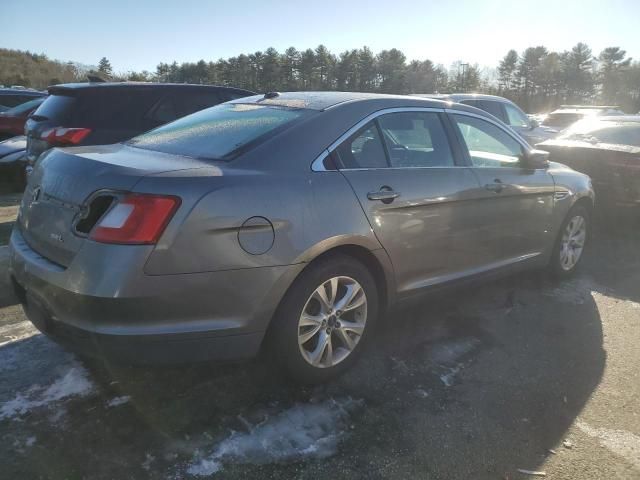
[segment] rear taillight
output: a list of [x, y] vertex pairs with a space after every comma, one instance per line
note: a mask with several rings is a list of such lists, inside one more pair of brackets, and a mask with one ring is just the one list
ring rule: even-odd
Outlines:
[[155, 244], [158, 240], [180, 204], [179, 197], [141, 194], [129, 194], [120, 199], [104, 216], [92, 230], [89, 237], [93, 240], [102, 243], [125, 244]]
[[76, 128], [56, 127], [45, 130], [41, 135], [41, 139], [53, 146], [67, 146], [78, 145], [85, 137], [91, 133], [91, 129], [85, 128]]

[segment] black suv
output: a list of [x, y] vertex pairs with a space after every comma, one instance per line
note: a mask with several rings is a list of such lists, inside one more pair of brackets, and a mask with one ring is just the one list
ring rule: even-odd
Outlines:
[[200, 85], [125, 82], [119, 83], [96, 83], [63, 84], [49, 87], [49, 96], [37, 110], [30, 116], [25, 125], [25, 133], [27, 137], [27, 161], [31, 166], [41, 153], [53, 147], [109, 144], [127, 140], [141, 133], [181, 117], [224, 102], [255, 94], [251, 91], [227, 87]]

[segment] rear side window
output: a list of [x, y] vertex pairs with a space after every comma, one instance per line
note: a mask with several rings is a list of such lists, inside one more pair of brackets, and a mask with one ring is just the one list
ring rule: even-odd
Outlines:
[[363, 127], [340, 145], [336, 150], [337, 155], [342, 167], [346, 169], [363, 168], [384, 168], [388, 167], [387, 159], [382, 141], [376, 124], [372, 121]]
[[309, 110], [250, 104], [239, 104], [222, 104], [187, 116], [132, 139], [127, 144], [140, 148], [185, 156], [215, 160], [229, 159], [236, 153], [283, 130], [296, 120], [308, 114]]
[[502, 107], [501, 102], [492, 101], [488, 100], [480, 100], [477, 107], [489, 113], [504, 122], [506, 120]]
[[430, 167], [451, 166], [455, 165], [446, 134], [439, 117], [437, 113], [415, 112], [383, 114], [378, 120], [389, 154], [391, 167]]
[[160, 92], [149, 89], [136, 89], [122, 88], [102, 89], [97, 88], [79, 94], [73, 112], [70, 126], [76, 126], [94, 128], [101, 128], [113, 130], [127, 130], [143, 128], [142, 121], [145, 114], [161, 96]]
[[55, 121], [55, 122], [66, 123], [71, 116], [71, 112], [76, 101], [75, 97], [63, 95], [50, 95], [36, 110], [33, 115], [35, 116], [44, 117], [44, 119]]
[[155, 126], [170, 122], [176, 119], [216, 105], [225, 101], [215, 92], [173, 92], [166, 95], [162, 98], [146, 113], [145, 118]]

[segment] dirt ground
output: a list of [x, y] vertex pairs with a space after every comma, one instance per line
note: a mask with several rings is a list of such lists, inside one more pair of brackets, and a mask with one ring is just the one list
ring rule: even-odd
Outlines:
[[[391, 313], [357, 366], [333, 384], [304, 389], [286, 381], [261, 358], [243, 365], [200, 365], [177, 368], [128, 368], [100, 362], [85, 363], [38, 333], [30, 325], [6, 283], [7, 247], [0, 247], [0, 479], [188, 479], [192, 478], [401, 479], [502, 479], [537, 478], [518, 470], [539, 471], [554, 479], [640, 479], [640, 252], [640, 224], [636, 217], [599, 227], [579, 276], [559, 284], [538, 273], [514, 276], [425, 298], [420, 304]], [[0, 245], [13, 219], [17, 198], [0, 197]]]

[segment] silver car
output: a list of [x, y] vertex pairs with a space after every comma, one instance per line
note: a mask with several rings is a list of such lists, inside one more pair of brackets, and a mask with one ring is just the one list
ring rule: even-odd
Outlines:
[[447, 94], [433, 95], [435, 94], [415, 95], [418, 96], [432, 98], [454, 102], [472, 106], [479, 108], [491, 114], [509, 126], [526, 140], [531, 145], [535, 145], [548, 139], [553, 138], [561, 131], [557, 128], [541, 124], [535, 119], [530, 117], [526, 114], [513, 102], [503, 97], [493, 95], [479, 94], [453, 93], [455, 94]]
[[42, 332], [80, 352], [130, 362], [167, 362], [254, 357], [263, 344], [274, 352], [285, 372], [304, 382], [321, 382], [345, 370], [355, 361], [383, 311], [432, 287], [452, 284], [462, 279], [544, 265], [560, 276], [572, 274], [581, 259], [589, 233], [594, 197], [589, 178], [564, 166], [547, 162], [547, 153], [535, 150], [499, 121], [473, 107], [405, 96], [325, 92], [269, 94], [245, 98], [201, 111], [120, 144], [51, 150], [38, 159], [28, 184], [10, 241], [10, 272], [27, 315]]

